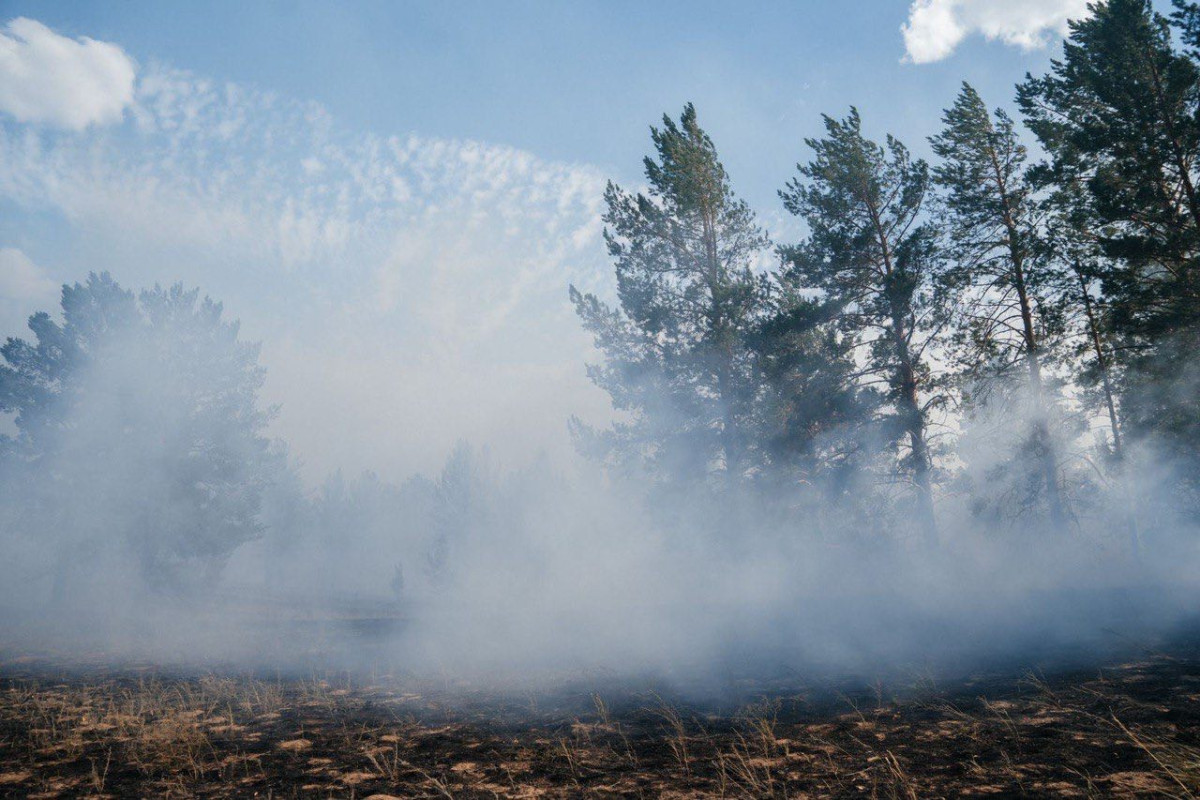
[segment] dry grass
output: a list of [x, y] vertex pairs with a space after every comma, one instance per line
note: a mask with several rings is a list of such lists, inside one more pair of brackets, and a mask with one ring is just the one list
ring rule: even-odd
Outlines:
[[[406, 681], [353, 682], [343, 675], [284, 680], [221, 674], [174, 676], [151, 671], [73, 672], [56, 663], [0, 667], [0, 797], [207, 796], [331, 797], [657, 797], [791, 798], [820, 797], [924, 798], [980, 795], [1090, 797], [1199, 797], [1200, 787], [1200, 659], [1163, 656], [1114, 667], [1100, 674], [1041, 674], [937, 683], [927, 674], [896, 683], [866, 682], [856, 687], [763, 687], [760, 696], [731, 705], [691, 704], [629, 686], [563, 687], [557, 691], [511, 695]], [[798, 688], [812, 701], [796, 700]]]

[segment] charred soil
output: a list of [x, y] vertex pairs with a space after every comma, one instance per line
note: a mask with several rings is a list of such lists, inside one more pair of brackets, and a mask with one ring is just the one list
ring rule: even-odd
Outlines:
[[600, 675], [575, 676], [535, 689], [496, 688], [402, 676], [330, 674], [268, 675], [217, 669], [201, 672], [79, 659], [68, 661], [6, 654], [0, 667], [0, 796], [23, 797], [588, 797], [778, 797], [1139, 796], [1194, 797], [1200, 794], [1200, 648], [1175, 646], [1087, 669], [1010, 671], [945, 681], [916, 671], [904, 679], [804, 683], [795, 677], [739, 683], [720, 700], [697, 700], [654, 681], [620, 681]]

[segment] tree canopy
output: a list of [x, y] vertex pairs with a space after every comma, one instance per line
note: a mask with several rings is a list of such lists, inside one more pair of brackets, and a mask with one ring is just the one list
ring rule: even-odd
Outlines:
[[236, 547], [258, 536], [261, 498], [281, 460], [263, 433], [272, 411], [261, 407], [257, 398], [265, 375], [258, 363], [258, 346], [239, 341], [239, 324], [224, 320], [221, 305], [179, 285], [153, 288], [134, 296], [105, 273], [62, 288], [62, 322], [41, 311], [29, 320], [34, 341], [10, 338], [0, 351], [0, 410], [14, 414], [17, 435], [4, 438], [3, 447], [18, 506], [37, 508], [74, 543], [60, 569], [59, 583], [79, 580], [69, 572], [84, 568], [84, 562], [115, 550], [133, 559], [147, 582], [177, 589], [205, 580]]

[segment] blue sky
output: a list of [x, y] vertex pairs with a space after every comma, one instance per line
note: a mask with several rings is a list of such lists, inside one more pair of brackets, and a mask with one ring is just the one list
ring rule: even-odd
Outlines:
[[820, 132], [820, 112], [842, 114], [855, 103], [872, 133], [893, 132], [919, 152], [964, 78], [994, 104], [1010, 104], [1015, 81], [1046, 68], [1067, 17], [1082, 12], [1083, 0], [856, 0], [849, 2], [417, 2], [97, 3], [0, 1], [0, 113], [0, 335], [19, 334], [29, 312], [54, 305], [58, 284], [104, 268], [132, 287], [183, 280], [223, 299], [251, 337], [263, 340], [268, 400], [284, 403], [277, 427], [314, 478], [333, 467], [374, 468], [393, 478], [435, 464], [459, 436], [490, 444], [502, 456], [538, 449], [566, 451], [566, 416], [604, 417], [608, 405], [582, 373], [590, 349], [565, 300], [568, 282], [604, 292], [610, 289], [598, 218], [604, 179], [636, 185], [649, 143], [646, 126], [694, 101], [739, 190], [781, 238], [796, 234], [774, 195], [805, 155], [802, 139]]
[[756, 205], [768, 205], [802, 151], [802, 138], [818, 131], [820, 113], [842, 113], [849, 104], [858, 104], [870, 126], [896, 133], [918, 150], [938, 113], [966, 78], [995, 103], [1009, 103], [1013, 86], [1027, 71], [1044, 69], [1052, 49], [1025, 50], [973, 35], [949, 58], [933, 64], [901, 63], [906, 50], [900, 30], [911, 10], [904, 0], [799, 0], [737, 4], [729, 2], [269, 2], [143, 3], [17, 2], [0, 2], [0, 19], [27, 15], [66, 35], [116, 42], [140, 62], [160, 62], [220, 81], [232, 81], [320, 103], [344, 126], [384, 134], [414, 131], [426, 136], [475, 139], [523, 148], [543, 158], [593, 164], [625, 180], [635, 180], [647, 144], [646, 125], [694, 101], [743, 191]]

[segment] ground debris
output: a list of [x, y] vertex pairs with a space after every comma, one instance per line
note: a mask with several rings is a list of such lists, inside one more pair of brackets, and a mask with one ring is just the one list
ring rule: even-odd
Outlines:
[[702, 701], [630, 682], [573, 678], [539, 692], [471, 689], [403, 678], [357, 683], [347, 674], [290, 679], [218, 673], [192, 674], [9, 658], [0, 670], [0, 796], [43, 797], [108, 796], [228, 797], [232, 796], [400, 798], [569, 797], [914, 797], [997, 796], [1123, 797], [1200, 796], [1200, 653], [1176, 652], [1086, 671], [1020, 671], [939, 681], [935, 690], [928, 680], [804, 685], [738, 681], [737, 692]]

